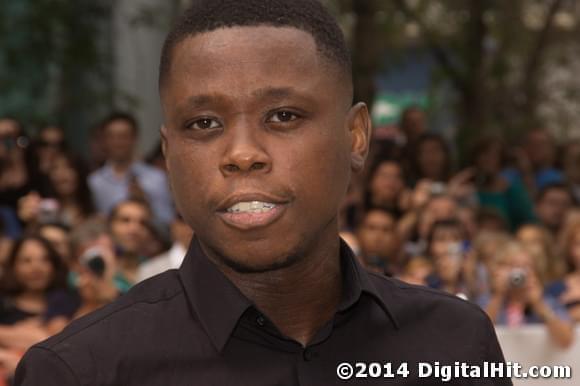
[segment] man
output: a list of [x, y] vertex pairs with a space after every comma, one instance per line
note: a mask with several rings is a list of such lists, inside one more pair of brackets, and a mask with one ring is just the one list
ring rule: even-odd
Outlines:
[[536, 199], [536, 213], [541, 224], [551, 231], [553, 235], [557, 236], [561, 229], [567, 214], [573, 207], [575, 204], [575, 199], [573, 194], [567, 185], [560, 183], [555, 183], [547, 186], [540, 190]]
[[399, 242], [396, 230], [397, 221], [395, 216], [391, 213], [381, 208], [370, 208], [365, 214], [357, 230], [357, 234], [362, 254], [362, 259], [367, 267], [375, 272], [392, 276], [398, 272], [399, 268], [399, 263], [398, 254]]
[[527, 156], [533, 175], [533, 180], [535, 184], [536, 190], [540, 190], [550, 184], [559, 183], [563, 181], [564, 177], [561, 171], [555, 168], [557, 153], [557, 145], [555, 140], [549, 131], [543, 128], [536, 128], [526, 133], [523, 145], [524, 154]]
[[151, 221], [151, 212], [149, 207], [146, 202], [135, 199], [130, 199], [118, 203], [113, 209], [109, 217], [108, 225], [110, 234], [116, 249], [116, 253], [118, 270], [114, 279], [119, 291], [123, 293], [129, 290], [130, 287], [138, 281], [138, 274], [140, 265], [144, 260], [142, 253], [143, 248], [147, 240], [148, 234], [147, 226]]
[[130, 197], [139, 197], [148, 201], [152, 208], [156, 220], [161, 223], [168, 224], [172, 221], [174, 214], [171, 197], [168, 187], [167, 178], [163, 172], [142, 162], [135, 160], [135, 152], [138, 136], [138, 128], [137, 123], [131, 115], [123, 113], [113, 113], [103, 121], [101, 128], [104, 139], [104, 145], [107, 155], [107, 164], [89, 176], [89, 184], [98, 210], [105, 214], [109, 214], [113, 207], [119, 202]]
[[[73, 324], [62, 333], [28, 351], [17, 372], [16, 385], [248, 385], [341, 385], [337, 372], [338, 363], [360, 361], [399, 362], [409, 362], [409, 378], [396, 378], [397, 384], [417, 384], [416, 361], [504, 361], [490, 321], [478, 307], [446, 295], [367, 273], [355, 261], [351, 252], [338, 237], [337, 213], [352, 173], [363, 169], [371, 130], [368, 110], [364, 104], [351, 105], [352, 91], [349, 56], [341, 31], [327, 11], [316, 0], [197, 0], [170, 33], [163, 52], [160, 86], [165, 122], [161, 132], [172, 189], [179, 211], [196, 234], [182, 266], [140, 283], [118, 301]], [[385, 378], [374, 378], [364, 384], [385, 384]], [[338, 368], [344, 378], [344, 366]]]

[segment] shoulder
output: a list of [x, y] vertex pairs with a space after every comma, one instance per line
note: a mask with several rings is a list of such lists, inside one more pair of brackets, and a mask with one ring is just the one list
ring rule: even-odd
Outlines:
[[373, 273], [369, 273], [372, 282], [400, 327], [410, 324], [420, 323], [433, 325], [454, 330], [458, 328], [467, 328], [475, 326], [491, 327], [491, 323], [483, 310], [477, 304], [460, 298], [454, 295], [435, 289], [423, 286], [409, 284], [394, 278], [389, 278]]

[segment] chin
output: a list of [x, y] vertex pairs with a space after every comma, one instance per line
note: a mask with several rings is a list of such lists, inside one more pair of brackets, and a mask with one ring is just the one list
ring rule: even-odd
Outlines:
[[219, 262], [233, 270], [239, 273], [261, 273], [274, 271], [286, 268], [297, 262], [304, 254], [298, 245], [291, 247], [292, 243], [286, 239], [281, 242], [276, 240], [275, 245], [267, 245], [270, 243], [251, 243], [241, 247], [224, 247], [220, 245], [215, 248], [210, 246]]

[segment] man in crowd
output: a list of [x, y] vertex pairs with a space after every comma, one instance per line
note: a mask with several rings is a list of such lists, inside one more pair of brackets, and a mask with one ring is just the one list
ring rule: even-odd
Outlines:
[[555, 184], [550, 184], [539, 191], [536, 201], [536, 215], [538, 216], [540, 223], [553, 233], [553, 235], [558, 236], [568, 212], [575, 205], [575, 199], [571, 191], [567, 185], [559, 183]]
[[97, 207], [100, 212], [108, 214], [117, 203], [130, 197], [139, 197], [148, 201], [152, 208], [155, 220], [168, 225], [174, 217], [174, 211], [166, 177], [163, 172], [142, 162], [135, 159], [135, 152], [139, 130], [136, 120], [130, 115], [123, 113], [114, 113], [105, 119], [101, 126], [107, 158], [106, 164], [89, 176], [89, 184]]

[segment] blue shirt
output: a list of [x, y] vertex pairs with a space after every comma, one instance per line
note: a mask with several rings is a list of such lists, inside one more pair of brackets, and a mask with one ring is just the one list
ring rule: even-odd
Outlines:
[[128, 173], [123, 176], [117, 176], [109, 163], [94, 172], [88, 177], [88, 182], [94, 198], [97, 209], [102, 213], [107, 214], [120, 202], [127, 199], [129, 195], [129, 186], [131, 177], [135, 176], [139, 185], [144, 192], [148, 201], [151, 206], [155, 219], [161, 223], [168, 224], [174, 219], [175, 215], [168, 183], [167, 178], [164, 172], [158, 169], [140, 162], [136, 162], [131, 165]]

